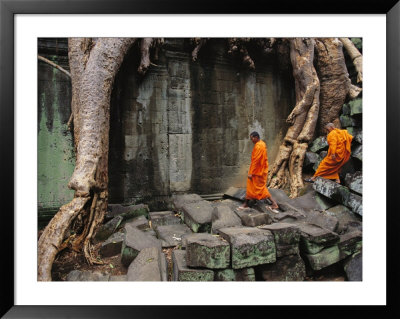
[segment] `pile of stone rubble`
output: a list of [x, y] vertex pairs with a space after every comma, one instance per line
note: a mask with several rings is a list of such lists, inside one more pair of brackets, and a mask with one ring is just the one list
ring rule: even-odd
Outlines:
[[[67, 280], [140, 281], [304, 281], [306, 276], [330, 266], [335, 265], [342, 266], [348, 281], [362, 281], [362, 226], [361, 215], [345, 206], [334, 196], [330, 198], [319, 193], [320, 186], [324, 189], [329, 189], [331, 181], [320, 179], [315, 183], [307, 187], [305, 195], [291, 200], [282, 190], [270, 189], [271, 194], [279, 204], [279, 212], [275, 213], [269, 210], [266, 203], [259, 201], [253, 203], [252, 208], [238, 209], [244, 199], [245, 189], [231, 187], [225, 192], [223, 200], [209, 201], [196, 194], [173, 195], [171, 199], [171, 211], [150, 212], [148, 206], [143, 204], [126, 206], [110, 204], [105, 223], [96, 234], [96, 240], [103, 242], [99, 253], [104, 257], [120, 255], [121, 262], [127, 269], [127, 275], [113, 276], [104, 273], [73, 271], [68, 274]], [[169, 268], [163, 248], [172, 248], [172, 264]]]

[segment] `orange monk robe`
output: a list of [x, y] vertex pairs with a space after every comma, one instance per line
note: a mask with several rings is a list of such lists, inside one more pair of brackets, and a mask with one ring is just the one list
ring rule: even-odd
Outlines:
[[[351, 144], [353, 136], [348, 133], [347, 130], [342, 130], [335, 128], [329, 133], [327, 137], [327, 141], [329, 146], [328, 153], [325, 158], [321, 162], [317, 170], [314, 175], [314, 177], [320, 176], [326, 179], [339, 179], [339, 171], [342, 166], [349, 160], [351, 152]], [[331, 155], [335, 153], [336, 159], [332, 159]]]
[[251, 157], [251, 164], [248, 173], [252, 175], [252, 179], [247, 179], [246, 199], [256, 199], [258, 200], [266, 198], [270, 198], [271, 196], [266, 186], [268, 172], [268, 168], [267, 149], [266, 144], [260, 139], [254, 146]]

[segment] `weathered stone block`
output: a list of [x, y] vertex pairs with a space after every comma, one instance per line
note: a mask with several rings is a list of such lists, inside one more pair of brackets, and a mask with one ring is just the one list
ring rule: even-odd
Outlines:
[[127, 275], [114, 275], [116, 276], [111, 276], [109, 277], [109, 281], [127, 281]]
[[141, 230], [144, 230], [149, 228], [149, 223], [146, 217], [142, 215], [139, 216], [128, 220], [127, 220], [126, 224], [128, 224], [133, 227], [135, 227]]
[[149, 209], [147, 205], [143, 204], [134, 205], [130, 205], [124, 206], [120, 204], [109, 204], [108, 206], [108, 210], [105, 217], [106, 220], [114, 218], [116, 216], [122, 216], [124, 220], [126, 220], [143, 215], [143, 216], [148, 217]]
[[203, 199], [197, 194], [177, 194], [172, 196], [172, 204], [173, 206], [176, 211], [181, 211], [183, 206], [187, 204], [194, 203], [201, 201], [203, 201]]
[[356, 253], [361, 251], [362, 247], [362, 233], [359, 231], [354, 231], [341, 235], [340, 236], [340, 243], [339, 241], [338, 246], [340, 253], [340, 259], [343, 259]]
[[224, 197], [228, 197], [240, 200], [240, 201], [244, 201], [245, 200], [246, 192], [246, 188], [244, 188], [230, 187], [229, 189], [224, 192]]
[[235, 269], [229, 269], [219, 270], [215, 272], [215, 281], [255, 281], [255, 273], [254, 268], [245, 268], [241, 269], [233, 270]]
[[343, 104], [342, 110], [342, 114], [345, 115], [350, 115], [350, 109], [349, 104], [345, 103], [347, 104]]
[[308, 224], [299, 224], [300, 234], [301, 234], [300, 245], [301, 250], [307, 253], [311, 254], [315, 254], [319, 252], [324, 248], [338, 243], [340, 239], [338, 234], [328, 230], [316, 225]]
[[276, 262], [271, 264], [266, 264], [255, 267], [256, 276], [266, 281], [303, 281], [306, 276], [306, 269], [305, 264], [303, 260], [299, 254], [295, 254], [277, 258]]
[[345, 204], [347, 206], [355, 213], [361, 216], [362, 216], [363, 212], [362, 205], [362, 196], [360, 196], [352, 193], [348, 195], [350, 196]]
[[310, 149], [309, 147], [309, 151], [316, 153], [323, 150], [328, 149], [329, 145], [328, 144], [325, 136], [319, 136], [321, 137], [317, 137], [312, 143]]
[[353, 127], [358, 125], [357, 121], [350, 116], [346, 115], [340, 115], [340, 123], [342, 127]]
[[196, 202], [183, 205], [181, 209], [182, 209], [184, 218], [184, 223], [189, 226], [190, 229], [194, 232], [209, 232], [211, 229], [211, 220], [213, 208], [211, 204], [207, 201], [203, 200]]
[[362, 129], [358, 127], [348, 127], [346, 128], [349, 134], [353, 136], [353, 141], [355, 141], [361, 144], [362, 144]]
[[167, 265], [165, 257], [160, 248], [156, 247], [151, 247], [149, 248], [145, 248], [140, 251], [137, 257], [133, 260], [129, 266], [127, 273], [127, 281], [167, 281]]
[[190, 267], [202, 267], [210, 269], [221, 269], [228, 268], [230, 264], [230, 259], [231, 255], [230, 250], [230, 246], [228, 242], [214, 235], [208, 234], [193, 234], [185, 237], [186, 241], [186, 264]]
[[221, 206], [214, 207], [212, 214], [212, 225], [211, 229], [212, 233], [218, 234], [218, 229], [225, 227], [239, 226], [243, 225], [241, 220], [238, 216], [229, 206], [225, 205], [219, 205]]
[[106, 241], [102, 243], [100, 250], [100, 254], [104, 257], [109, 257], [117, 255], [121, 253], [121, 249], [125, 234], [121, 232], [117, 232], [110, 236]]
[[158, 238], [163, 241], [162, 247], [171, 247], [175, 246], [180, 245], [182, 240], [182, 236], [185, 234], [191, 234], [192, 232], [188, 226], [184, 224], [174, 224], [172, 225], [158, 226], [155, 231], [157, 235]]
[[335, 217], [330, 215], [323, 211], [312, 210], [308, 210], [307, 212], [306, 210], [306, 215], [305, 222], [322, 227], [323, 228], [329, 230], [333, 232], [337, 232], [337, 230], [339, 223], [338, 219]]
[[340, 203], [344, 204], [347, 206], [345, 203], [347, 203], [350, 195], [350, 192], [348, 188], [341, 185], [333, 181], [319, 177], [317, 177], [317, 178], [313, 184], [313, 188], [318, 192], [323, 195], [327, 197], [335, 200]]
[[357, 214], [353, 213], [350, 209], [343, 205], [338, 205], [333, 207], [326, 210], [326, 214], [336, 217], [339, 223], [336, 233], [341, 234], [346, 231], [348, 225], [353, 225], [357, 224], [361, 225], [361, 219]]
[[173, 281], [214, 281], [214, 271], [209, 269], [202, 269], [188, 268], [186, 261], [186, 250], [173, 250], [172, 254], [173, 270]]
[[231, 246], [232, 266], [233, 269], [238, 269], [256, 266], [260, 264], [271, 263], [276, 261], [276, 249], [274, 239], [274, 237], [270, 231], [251, 227], [229, 227], [220, 229], [220, 235], [229, 242]]
[[360, 171], [358, 171], [353, 174], [346, 174], [345, 181], [345, 185], [351, 190], [361, 195], [362, 195], [362, 172]]
[[360, 97], [359, 99], [355, 99], [348, 102], [348, 103], [350, 110], [350, 115], [361, 114], [362, 114], [362, 100]]
[[336, 245], [329, 247], [323, 249], [319, 252], [315, 254], [305, 254], [305, 256], [309, 262], [310, 266], [313, 270], [319, 270], [334, 264], [341, 260], [340, 256], [340, 252], [338, 247], [339, 246]]
[[149, 215], [149, 219], [153, 228], [155, 228], [158, 226], [170, 225], [179, 224], [181, 223], [181, 219], [179, 217], [175, 216], [175, 213], [171, 211], [160, 211], [158, 212], [150, 212]]
[[303, 168], [305, 167], [309, 167], [314, 165], [315, 164], [320, 162], [321, 160], [321, 159], [319, 155], [313, 152], [306, 152], [304, 160]]
[[109, 281], [110, 275], [108, 274], [96, 271], [92, 272], [91, 271], [87, 271], [73, 270], [67, 276], [66, 280], [69, 281]]
[[125, 231], [125, 235], [121, 250], [121, 261], [124, 266], [128, 267], [130, 264], [137, 256], [142, 249], [147, 248], [156, 247], [161, 249], [161, 241], [155, 238], [149, 234], [136, 228], [131, 226], [129, 224], [124, 227]]
[[261, 212], [251, 208], [247, 208], [242, 210], [236, 209], [235, 212], [240, 218], [241, 219], [241, 223], [245, 226], [252, 227], [254, 227], [267, 224], [271, 224], [272, 220], [269, 214], [265, 213], [266, 212]]
[[356, 146], [352, 149], [351, 156], [358, 159], [358, 160], [362, 161], [362, 145], [358, 145]]
[[307, 210], [307, 211], [312, 210], [322, 210], [327, 206], [331, 207], [335, 205], [336, 203], [332, 200], [329, 199], [325, 197], [324, 199], [321, 198], [319, 193], [316, 192], [312, 187], [312, 185], [308, 184], [308, 187], [310, 187], [309, 191], [303, 195], [293, 199], [290, 202], [290, 204], [298, 209], [301, 209], [302, 211]]
[[348, 281], [362, 281], [362, 252], [358, 253], [357, 253], [350, 257], [344, 263], [344, 270], [346, 274]]
[[96, 233], [95, 238], [96, 241], [100, 241], [105, 240], [113, 234], [117, 229], [120, 225], [123, 220], [123, 216], [117, 216], [112, 219], [103, 225], [99, 227], [99, 228]]
[[294, 254], [298, 254], [299, 250], [300, 232], [297, 226], [292, 224], [286, 223], [276, 223], [260, 227], [260, 229], [265, 229], [270, 231], [274, 236], [277, 257], [281, 257], [287, 255]]

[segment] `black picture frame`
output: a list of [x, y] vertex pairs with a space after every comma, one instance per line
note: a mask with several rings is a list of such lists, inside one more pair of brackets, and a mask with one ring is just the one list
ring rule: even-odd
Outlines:
[[[225, 317], [229, 315], [244, 317], [254, 315], [254, 311], [260, 311], [269, 316], [276, 315], [312, 316], [317, 311], [326, 316], [339, 317], [351, 317], [370, 314], [374, 317], [394, 318], [399, 316], [399, 306], [397, 308], [399, 276], [395, 274], [395, 262], [399, 254], [398, 239], [395, 228], [398, 223], [397, 210], [394, 194], [399, 176], [398, 171], [399, 153], [398, 148], [399, 124], [400, 86], [399, 79], [400, 5], [397, 0], [386, 1], [360, 0], [353, 1], [331, 0], [323, 1], [309, 0], [304, 3], [300, 1], [289, 1], [285, 0], [261, 3], [254, 1], [229, 1], [229, 5], [216, 1], [146, 0], [127, 1], [123, 0], [86, 0], [82, 1], [68, 0], [45, 1], [41, 0], [0, 0], [0, 38], [1, 42], [0, 53], [1, 70], [0, 75], [0, 180], [2, 185], [1, 198], [1, 228], [0, 233], [2, 246], [1, 255], [1, 305], [0, 314], [6, 318], [150, 318], [167, 317], [176, 318], [183, 315], [188, 315], [192, 318], [209, 317]], [[387, 123], [386, 132], [378, 132], [386, 137], [386, 172], [376, 171], [375, 175], [385, 173], [387, 177], [386, 213], [387, 223], [387, 305], [383, 306], [280, 306], [156, 306], [15, 306], [14, 269], [14, 189], [15, 183], [14, 128], [14, 19], [16, 14], [45, 14], [151, 14], [300, 14], [385, 14], [387, 19], [386, 39], [387, 43], [386, 65], [387, 83]]]

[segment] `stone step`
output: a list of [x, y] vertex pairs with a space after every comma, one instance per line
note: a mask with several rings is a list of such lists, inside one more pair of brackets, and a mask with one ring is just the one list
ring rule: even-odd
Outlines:
[[215, 234], [216, 234], [220, 233], [218, 231], [220, 228], [236, 226], [241, 226], [242, 224], [241, 218], [232, 210], [232, 208], [227, 205], [219, 205], [215, 207], [214, 208], [212, 214], [212, 223], [211, 232]]
[[274, 223], [274, 224], [258, 227], [261, 229], [269, 230], [274, 236], [277, 257], [287, 256], [285, 255], [299, 254], [300, 231], [298, 227], [295, 225], [287, 223]]
[[164, 248], [173, 247], [179, 245], [181, 245], [182, 240], [182, 236], [185, 234], [191, 234], [192, 232], [190, 228], [187, 225], [183, 224], [175, 224], [171, 225], [167, 225], [161, 226], [156, 227], [155, 231], [157, 235], [157, 238], [161, 240], [162, 242], [162, 247]]
[[197, 202], [184, 204], [181, 209], [183, 214], [184, 223], [194, 232], [211, 232], [211, 222], [213, 207], [208, 201], [202, 200]]
[[244, 226], [253, 227], [259, 226], [262, 225], [269, 224], [273, 221], [272, 220], [269, 214], [264, 212], [261, 212], [252, 208], [247, 207], [249, 208], [241, 209], [235, 209], [235, 211], [234, 211], [241, 220], [241, 222]]
[[254, 268], [250, 267], [251, 268], [235, 269], [229, 269], [219, 270], [215, 272], [215, 281], [255, 281], [255, 273]]
[[149, 215], [149, 220], [151, 223], [151, 227], [155, 229], [158, 226], [172, 225], [177, 224], [181, 224], [181, 219], [172, 211], [159, 211], [157, 212], [150, 212]]
[[328, 247], [321, 250], [317, 253], [313, 254], [304, 254], [305, 258], [307, 259], [310, 266], [313, 270], [317, 271], [332, 265], [336, 263], [341, 260], [340, 255], [340, 251], [337, 244], [332, 246]]
[[236, 199], [242, 201], [246, 200], [245, 199], [246, 193], [246, 188], [243, 188], [232, 187], [228, 188], [224, 193], [224, 197]]
[[209, 269], [203, 269], [189, 268], [186, 263], [186, 250], [173, 250], [172, 253], [173, 272], [172, 281], [214, 281], [214, 271]]
[[323, 228], [319, 226], [305, 223], [306, 224], [298, 224], [301, 236], [300, 245], [301, 250], [309, 254], [315, 254], [319, 252], [326, 247], [331, 246], [339, 242], [340, 239], [338, 234]]
[[211, 269], [221, 269], [228, 268], [230, 264], [231, 252], [229, 243], [225, 240], [217, 236], [206, 233], [194, 234], [185, 236], [186, 246], [186, 264], [190, 267], [201, 267]]
[[157, 239], [148, 233], [140, 230], [135, 227], [133, 227], [128, 224], [124, 226], [125, 235], [121, 250], [121, 261], [124, 266], [128, 267], [130, 264], [137, 256], [142, 249], [147, 248], [155, 247], [161, 249], [161, 241]]
[[278, 258], [275, 263], [265, 264], [255, 267], [256, 276], [266, 281], [303, 281], [306, 276], [306, 268], [305, 263], [298, 253], [297, 254], [289, 255]]
[[92, 271], [88, 271], [72, 270], [67, 276], [66, 280], [69, 281], [109, 281], [110, 275], [108, 274], [97, 271], [91, 272]]
[[165, 256], [162, 252], [160, 248], [156, 247], [151, 247], [142, 249], [134, 260], [130, 263], [127, 273], [127, 281], [167, 281], [167, 264]]
[[195, 203], [196, 202], [203, 201], [203, 199], [197, 194], [174, 194], [171, 199], [172, 203], [172, 207], [173, 206], [175, 211], [179, 212], [181, 211], [183, 206], [187, 204]]
[[231, 261], [233, 269], [238, 269], [252, 267], [261, 264], [276, 262], [276, 249], [274, 239], [274, 237], [270, 231], [251, 227], [228, 227], [219, 229], [221, 236], [231, 244]]

